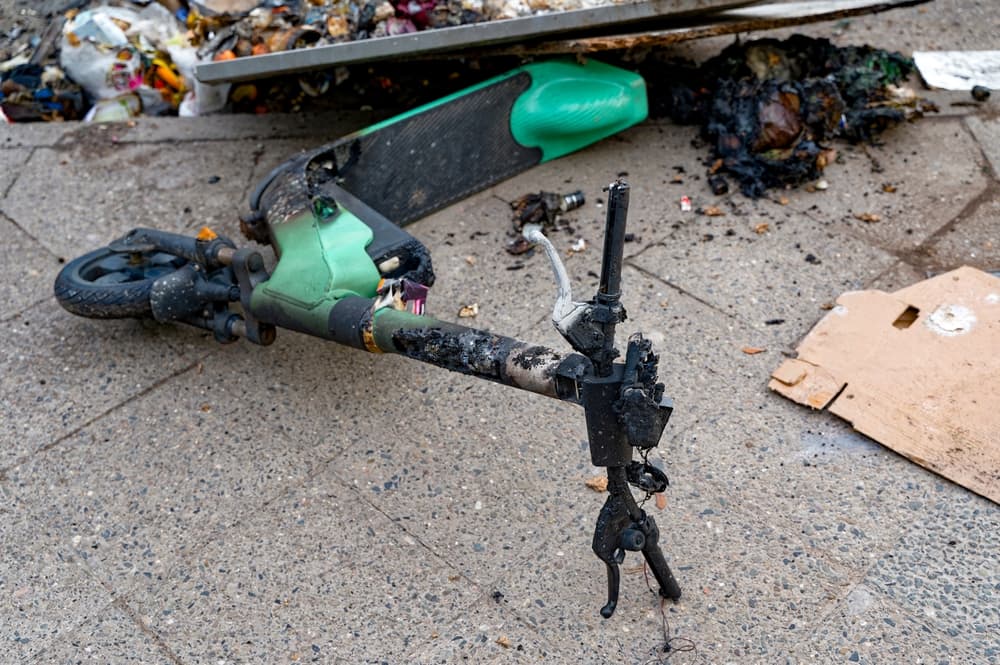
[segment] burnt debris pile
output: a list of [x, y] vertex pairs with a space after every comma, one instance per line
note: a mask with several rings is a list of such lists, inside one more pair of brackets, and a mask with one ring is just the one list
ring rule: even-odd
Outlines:
[[799, 184], [816, 178], [836, 154], [830, 147], [830, 140], [869, 141], [890, 126], [930, 109], [930, 105], [899, 84], [914, 71], [913, 61], [902, 55], [867, 46], [836, 47], [828, 40], [795, 35], [786, 40], [767, 39], [733, 44], [700, 66], [647, 64], [643, 73], [650, 86], [650, 115], [670, 118], [682, 124], [701, 124], [703, 136], [712, 144], [711, 175], [726, 172], [738, 181], [743, 194], [759, 198], [768, 188]]

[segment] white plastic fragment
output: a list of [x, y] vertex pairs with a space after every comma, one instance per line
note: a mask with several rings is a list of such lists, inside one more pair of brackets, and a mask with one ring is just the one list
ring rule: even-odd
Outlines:
[[913, 55], [914, 61], [923, 79], [929, 86], [942, 89], [966, 91], [977, 85], [1000, 90], [1000, 51], [915, 51]]

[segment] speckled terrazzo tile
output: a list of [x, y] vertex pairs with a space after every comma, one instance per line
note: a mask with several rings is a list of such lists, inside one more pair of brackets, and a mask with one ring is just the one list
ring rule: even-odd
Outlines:
[[835, 662], [873, 665], [880, 663], [924, 663], [930, 665], [958, 665], [963, 663], [996, 662], [996, 658], [970, 651], [962, 643], [925, 619], [907, 612], [874, 589], [861, 584], [853, 588], [843, 601], [829, 614], [814, 624], [811, 635], [789, 651], [789, 658], [795, 662]]
[[[766, 389], [769, 374], [785, 357], [778, 347], [751, 356], [741, 351], [741, 343], [762, 343], [740, 326], [713, 325], [703, 318], [698, 327], [682, 325], [671, 339], [682, 338], [707, 371], [695, 372], [694, 367], [661, 373], [675, 397], [675, 413], [660, 445], [674, 486], [667, 493], [687, 484], [702, 481], [714, 489], [719, 502], [746, 507], [755, 528], [765, 533], [776, 530], [797, 535], [829, 560], [862, 573], [873, 563], [879, 550], [890, 547], [912, 517], [911, 502], [921, 500], [941, 479], [859, 434], [840, 418], [796, 404]], [[659, 316], [654, 310], [635, 308], [630, 322], [637, 330], [655, 330]], [[671, 367], [669, 344], [661, 355], [663, 365]]]
[[920, 258], [922, 267], [933, 272], [949, 270], [966, 265], [989, 271], [1000, 270], [1000, 227], [997, 222], [1000, 217], [1000, 188], [995, 188], [982, 198], [974, 210], [965, 211], [955, 222], [931, 241]]
[[89, 617], [97, 615], [111, 600], [110, 594], [89, 572], [84, 559], [65, 553], [59, 546], [65, 535], [33, 519], [23, 505], [13, 497], [4, 480], [0, 495], [3, 502], [0, 548], [0, 642], [5, 662], [25, 662], [73, 632], [79, 624]]
[[300, 482], [321, 462], [315, 458], [324, 439], [327, 410], [321, 405], [303, 400], [294, 410], [298, 417], [286, 420], [283, 405], [289, 388], [278, 379], [260, 392], [246, 392], [237, 381], [225, 380], [227, 372], [239, 372], [232, 357], [214, 356], [206, 360], [200, 370], [192, 369], [97, 421], [57, 446], [8, 471], [8, 486], [35, 519], [62, 534], [60, 544], [64, 551], [87, 561], [96, 575], [121, 594], [151, 579], [160, 578], [178, 558], [295, 483]]
[[411, 538], [388, 518], [362, 500], [354, 489], [342, 486], [336, 476], [326, 471], [256, 511], [242, 523], [224, 531], [161, 582], [130, 599], [130, 606], [182, 661], [223, 660], [233, 663], [280, 659], [344, 658], [347, 662], [398, 662], [420, 642], [429, 639], [436, 626], [472, 603], [483, 593], [450, 566]]
[[56, 641], [36, 656], [31, 662], [40, 665], [80, 665], [106, 663], [124, 664], [131, 663], [146, 665], [176, 665], [177, 661], [171, 654], [164, 650], [151, 635], [143, 631], [137, 623], [117, 606], [113, 604], [104, 608], [94, 617], [86, 621], [74, 632]]
[[[684, 592], [679, 603], [665, 602], [663, 609], [673, 646], [682, 645], [684, 637], [695, 642], [699, 653], [710, 662], [763, 662], [809, 633], [811, 621], [823, 608], [845, 591], [848, 578], [791, 537], [774, 538], [752, 534], [743, 526], [747, 519], [736, 508], [707, 519], [695, 512], [702, 502], [697, 497], [673, 494], [664, 512], [653, 511], [661, 530], [665, 554]], [[654, 657], [666, 642], [659, 600], [646, 587], [641, 559], [631, 553], [624, 561], [619, 606], [613, 618], [604, 621], [598, 611], [607, 599], [604, 564], [575, 545], [593, 532], [592, 520], [576, 520], [539, 543], [535, 553], [498, 583], [503, 602], [532, 626], [566, 658], [586, 662], [645, 662]]]
[[0, 237], [4, 238], [3, 246], [0, 250], [0, 320], [8, 319], [32, 305], [51, 296], [54, 275], [61, 266], [54, 257], [7, 218], [0, 213]]
[[918, 518], [913, 520], [893, 547], [881, 553], [865, 580], [865, 584], [888, 596], [910, 613], [943, 630], [983, 658], [997, 659], [1000, 652], [1000, 567], [997, 563], [998, 535], [1000, 531], [1000, 507], [957, 486], [947, 484], [912, 507]]
[[[823, 173], [830, 187], [825, 191], [790, 197], [789, 207], [805, 212], [811, 218], [829, 223], [829, 228], [838, 235], [855, 237], [895, 254], [911, 251], [945, 225], [987, 188], [989, 176], [980, 148], [958, 118], [941, 119], [902, 124], [884, 133], [881, 146], [837, 146], [841, 156]], [[876, 222], [858, 218], [866, 214], [875, 216]]]
[[[428, 547], [449, 559], [471, 579], [484, 584], [509, 564], [564, 507], [566, 475], [583, 478], [590, 459], [583, 447], [582, 416], [577, 409], [465, 377], [444, 376], [438, 390], [428, 391], [424, 408], [405, 421], [379, 423], [378, 432], [365, 447], [350, 447], [333, 462], [336, 473]], [[566, 459], [566, 465], [553, 462], [553, 458]], [[421, 414], [435, 413], [431, 419]]]
[[[822, 313], [821, 305], [832, 301], [842, 292], [861, 288], [895, 262], [894, 256], [799, 212], [783, 225], [770, 218], [768, 232], [757, 233], [749, 223], [737, 222], [727, 217], [683, 220], [654, 236], [656, 242], [631, 258], [629, 262], [727, 313], [734, 315], [754, 330], [772, 337], [795, 340], [808, 331]], [[737, 205], [745, 209], [782, 208], [765, 201], [737, 201]]]
[[0, 160], [2, 160], [4, 168], [0, 169], [0, 210], [2, 210], [2, 198], [16, 181], [31, 153], [31, 149], [11, 148], [0, 149]]
[[0, 351], [0, 419], [9, 427], [6, 445], [0, 451], [0, 468], [4, 468], [48, 445], [181, 370], [189, 364], [165, 346], [156, 329], [125, 321], [93, 321], [65, 313], [53, 300], [44, 302], [0, 324], [5, 343]]
[[521, 621], [511, 612], [502, 606], [502, 601], [487, 596], [434, 628], [434, 632], [426, 642], [406, 657], [406, 662], [434, 665], [461, 662], [490, 663], [511, 662], [518, 663], [551, 662], [556, 655], [552, 646], [544, 641], [535, 630]]
[[[193, 232], [207, 224], [221, 233], [234, 233], [238, 226], [238, 215], [258, 145], [252, 141], [133, 144], [116, 142], [114, 128], [98, 124], [83, 128], [78, 139], [52, 147], [38, 148], [24, 167], [17, 185], [3, 202], [3, 212], [55, 254], [68, 260], [84, 252], [101, 247], [134, 227], [146, 225], [179, 232]], [[53, 190], [53, 180], [61, 184]]]

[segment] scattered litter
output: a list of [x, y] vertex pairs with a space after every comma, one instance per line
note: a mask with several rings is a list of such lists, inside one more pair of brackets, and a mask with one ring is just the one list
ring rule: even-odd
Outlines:
[[608, 481], [607, 477], [602, 475], [603, 476], [596, 476], [585, 480], [585, 485], [589, 488], [597, 492], [605, 492], [607, 489]]
[[497, 638], [495, 642], [500, 646], [508, 650], [511, 646], [511, 640], [507, 637], [502, 635]]
[[779, 197], [778, 202], [780, 205], [784, 206], [788, 205], [790, 201], [789, 201], [788, 197], [784, 196], [780, 196], [782, 197]]
[[827, 190], [829, 187], [829, 182], [825, 179], [821, 179], [816, 182], [814, 186], [816, 190], [823, 191]]
[[977, 86], [993, 89], [1000, 87], [1000, 51], [914, 51], [913, 56], [914, 63], [925, 83], [931, 87], [957, 91], [970, 90]]
[[759, 235], [763, 235], [769, 231], [769, 223], [765, 222], [760, 222], [754, 226], [754, 232]]
[[473, 266], [476, 264], [476, 260], [475, 256], [469, 255], [465, 257], [465, 261], [468, 265]]
[[1000, 356], [996, 352], [1000, 345], [1000, 278], [966, 266], [891, 293], [867, 291], [845, 293], [798, 346], [798, 358], [785, 360], [772, 374], [769, 388], [796, 402], [832, 412], [850, 422], [854, 428], [914, 462], [1000, 504], [1000, 396]]
[[772, 318], [774, 319], [769, 319], [765, 321], [765, 325], [779, 325], [784, 323], [786, 319], [780, 318]]
[[662, 511], [666, 509], [667, 502], [666, 495], [661, 492], [655, 494], [654, 497], [655, 505], [658, 510]]
[[692, 209], [692, 204], [691, 199], [687, 196], [682, 196], [680, 199], [680, 210], [683, 212], [690, 212]]
[[729, 186], [728, 182], [724, 176], [717, 174], [713, 174], [708, 177], [708, 183], [713, 194], [718, 195], [722, 195], [729, 192]]
[[755, 199], [769, 188], [815, 181], [836, 155], [824, 143], [839, 137], [854, 141], [869, 140], [891, 125], [936, 108], [896, 86], [913, 71], [913, 62], [904, 56], [867, 46], [836, 47], [828, 40], [796, 35], [782, 41], [771, 39], [734, 43], [698, 68], [670, 66], [654, 59], [642, 72], [651, 88], [651, 108], [681, 123], [699, 124], [712, 147], [714, 164], [737, 179], [744, 194]]
[[459, 310], [458, 315], [461, 318], [473, 318], [477, 316], [479, 312], [479, 303], [472, 303], [472, 304], [464, 306]]
[[[534, 245], [524, 237], [521, 231], [526, 224], [537, 224], [542, 226], [544, 231], [558, 230], [569, 226], [559, 224], [562, 214], [579, 208], [586, 202], [582, 191], [563, 194], [542, 191], [542, 192], [525, 194], [510, 203], [513, 214], [513, 227], [505, 247], [508, 253], [516, 255], [530, 251]], [[577, 239], [578, 244], [583, 239]]]
[[762, 353], [767, 350], [764, 348], [747, 346], [742, 348], [743, 353], [750, 355], [754, 355]]
[[580, 253], [585, 251], [587, 247], [587, 241], [581, 237], [576, 239], [572, 245], [567, 249], [570, 254], [576, 253]]
[[807, 253], [803, 259], [808, 263], [815, 265], [821, 264], [822, 262], [818, 257], [811, 253]]
[[723, 210], [717, 206], [711, 205], [713, 206], [707, 206], [699, 209], [700, 213], [710, 217], [724, 216], [725, 214]]
[[860, 221], [868, 223], [876, 223], [881, 221], [881, 216], [876, 213], [864, 212], [866, 213], [855, 213], [854, 217]]
[[882, 191], [886, 193], [895, 193], [897, 190], [897, 186], [890, 183], [883, 183], [882, 187]]

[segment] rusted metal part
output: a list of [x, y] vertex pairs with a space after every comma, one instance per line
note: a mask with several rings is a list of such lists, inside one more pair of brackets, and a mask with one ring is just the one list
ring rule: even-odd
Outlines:
[[376, 350], [395, 353], [453, 371], [555, 398], [566, 398], [557, 387], [557, 372], [566, 359], [563, 354], [543, 346], [534, 345], [501, 335], [387, 308], [376, 313], [370, 337], [362, 329], [362, 346], [372, 351], [369, 340], [374, 342]]
[[610, 51], [625, 51], [636, 52], [694, 40], [746, 32], [769, 30], [866, 15], [924, 4], [931, 0], [872, 0], [845, 4], [826, 0], [819, 0], [812, 2], [778, 3], [722, 12], [699, 24], [663, 30], [560, 40], [531, 42], [485, 49], [478, 49], [423, 56], [429, 58], [449, 58], [490, 57], [506, 55], [526, 56], [592, 53]]
[[555, 374], [562, 359], [558, 353], [544, 347], [532, 346], [510, 338], [460, 326], [399, 329], [392, 334], [394, 350], [407, 357], [451, 370], [556, 398]]

